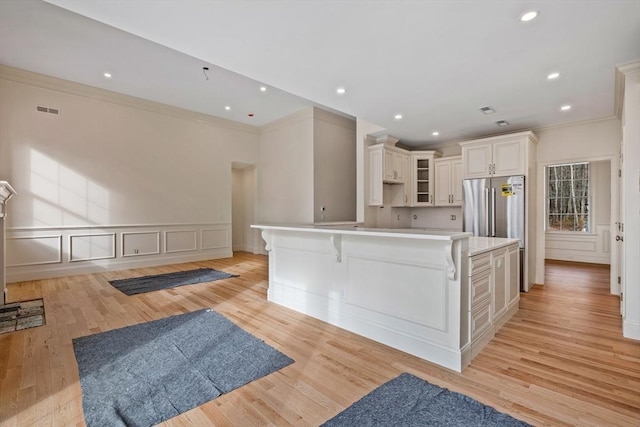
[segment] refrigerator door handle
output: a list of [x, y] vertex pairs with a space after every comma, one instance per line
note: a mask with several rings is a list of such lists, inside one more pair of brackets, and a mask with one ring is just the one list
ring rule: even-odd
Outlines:
[[484, 191], [484, 211], [485, 209], [484, 216], [484, 235], [488, 237], [490, 235], [489, 224], [489, 190], [487, 187]]
[[492, 187], [491, 190], [491, 220], [490, 218], [491, 224], [491, 230], [490, 235], [491, 237], [495, 237], [496, 233], [496, 191], [495, 187]]

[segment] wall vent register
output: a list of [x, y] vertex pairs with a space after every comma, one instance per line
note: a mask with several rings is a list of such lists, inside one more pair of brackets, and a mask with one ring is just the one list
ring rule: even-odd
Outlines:
[[60, 110], [58, 108], [54, 108], [42, 106], [38, 105], [36, 108], [38, 112], [48, 113], [58, 115], [60, 114]]

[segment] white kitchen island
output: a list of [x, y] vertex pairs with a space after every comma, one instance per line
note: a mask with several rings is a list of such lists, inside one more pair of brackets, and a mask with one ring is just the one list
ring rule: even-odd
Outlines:
[[290, 308], [459, 372], [467, 365], [476, 352], [472, 352], [471, 322], [471, 299], [469, 273], [469, 233], [411, 229], [377, 229], [343, 225], [332, 226], [292, 225], [253, 225], [261, 230], [269, 256], [269, 277], [268, 300]]

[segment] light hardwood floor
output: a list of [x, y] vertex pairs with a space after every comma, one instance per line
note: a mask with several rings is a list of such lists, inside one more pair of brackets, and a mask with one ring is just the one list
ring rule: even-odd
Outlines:
[[[80, 387], [71, 338], [210, 307], [295, 360], [291, 365], [166, 422], [167, 426], [319, 425], [383, 383], [403, 372], [410, 372], [437, 385], [458, 391], [534, 425], [640, 426], [640, 343], [622, 338], [617, 297], [608, 294], [608, 267], [554, 262], [547, 262], [546, 286], [537, 286], [522, 298], [519, 311], [461, 375], [266, 301], [267, 257], [238, 252], [233, 258], [167, 266], [9, 284], [10, 301], [45, 298], [46, 326], [0, 335], [0, 425], [5, 426], [58, 426], [83, 425]], [[241, 275], [236, 278], [127, 297], [110, 286], [106, 280], [196, 268], [210, 267]]]

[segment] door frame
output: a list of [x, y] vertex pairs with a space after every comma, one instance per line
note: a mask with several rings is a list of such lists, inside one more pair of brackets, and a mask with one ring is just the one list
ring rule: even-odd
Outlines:
[[617, 227], [616, 223], [620, 221], [620, 212], [619, 208], [620, 200], [620, 191], [619, 172], [620, 164], [618, 155], [605, 156], [585, 157], [566, 159], [559, 159], [552, 161], [542, 162], [538, 163], [537, 172], [537, 210], [538, 214], [537, 223], [536, 256], [536, 284], [544, 284], [544, 272], [546, 237], [545, 233], [546, 217], [546, 182], [545, 167], [561, 163], [572, 163], [587, 162], [610, 161], [610, 176], [611, 196], [609, 246], [610, 252], [610, 294], [620, 295], [620, 286], [618, 285], [617, 278], [622, 273], [618, 271], [618, 249], [615, 238]]

